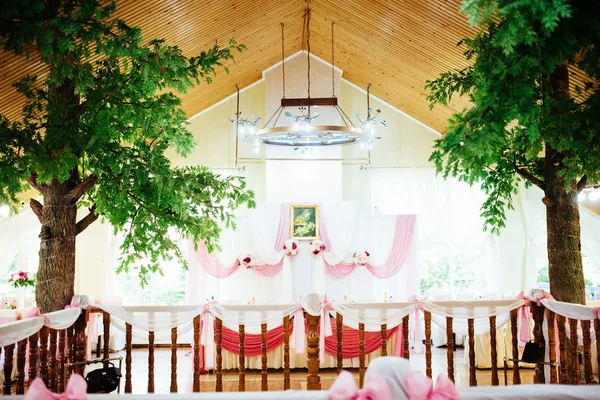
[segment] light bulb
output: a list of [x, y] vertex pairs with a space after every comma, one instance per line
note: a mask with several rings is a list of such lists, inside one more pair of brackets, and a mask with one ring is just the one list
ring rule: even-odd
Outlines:
[[372, 148], [372, 142], [369, 142], [368, 147], [370, 151]]
[[296, 122], [293, 126], [294, 131], [298, 131], [300, 127], [298, 122]]
[[259, 147], [257, 144], [254, 149], [255, 154], [256, 153], [259, 153], [260, 148]]
[[584, 192], [583, 191], [578, 194], [577, 198], [579, 202], [582, 202], [586, 200], [586, 196]]
[[371, 124], [370, 122], [366, 122], [364, 127], [366, 131], [367, 130], [370, 130], [371, 128]]
[[362, 149], [363, 147], [363, 150], [365, 146], [363, 141], [360, 145]]
[[245, 125], [241, 124], [239, 126], [239, 132], [241, 135], [245, 135], [246, 131], [246, 129]]
[[600, 198], [600, 190], [598, 187], [591, 192], [589, 193], [588, 198], [591, 201], [598, 201]]
[[311, 124], [309, 123], [311, 122], [307, 122], [305, 128], [306, 132], [309, 132], [312, 128]]
[[1, 206], [0, 207], [0, 216], [5, 217], [3, 216], [8, 216], [10, 214], [10, 210], [9, 206], [5, 205]]

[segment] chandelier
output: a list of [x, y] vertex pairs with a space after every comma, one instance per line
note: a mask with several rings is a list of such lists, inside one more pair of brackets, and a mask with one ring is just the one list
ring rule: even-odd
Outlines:
[[[367, 116], [363, 121], [358, 113], [354, 115], [358, 120], [359, 126], [355, 125], [340, 106], [335, 93], [334, 22], [331, 23], [331, 30], [332, 60], [331, 64], [332, 94], [330, 98], [319, 98], [311, 97], [311, 64], [310, 27], [311, 9], [307, 6], [304, 16], [306, 27], [307, 59], [307, 98], [286, 98], [285, 85], [284, 26], [281, 22], [282, 66], [282, 95], [280, 105], [261, 129], [257, 125], [261, 119], [249, 114], [247, 118], [242, 118], [239, 108], [239, 88], [238, 92], [238, 106], [235, 119], [230, 118], [231, 122], [236, 122], [236, 134], [242, 137], [242, 142], [253, 144], [257, 151], [260, 144], [292, 147], [304, 153], [309, 147], [353, 144], [368, 144], [369, 150], [374, 141], [382, 138], [377, 133], [376, 126], [387, 127], [386, 122], [379, 118], [380, 110], [373, 112], [370, 106], [370, 83], [367, 88]], [[317, 107], [333, 107], [340, 116], [341, 124], [337, 125], [329, 124], [319, 124], [319, 113], [313, 110]], [[277, 125], [282, 115], [289, 123], [282, 126]], [[296, 113], [289, 111], [290, 108], [298, 108]]]

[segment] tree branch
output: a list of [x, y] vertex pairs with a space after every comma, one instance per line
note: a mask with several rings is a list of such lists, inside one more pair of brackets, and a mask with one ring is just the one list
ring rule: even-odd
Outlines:
[[28, 179], [27, 177], [27, 181], [30, 185], [32, 187], [38, 191], [39, 192], [43, 194], [43, 186], [37, 183], [37, 174], [32, 174]]
[[40, 222], [41, 223], [43, 224], [43, 205], [36, 200], [32, 198], [30, 200], [30, 207]]
[[94, 205], [88, 210], [90, 211], [88, 215], [87, 215], [79, 221], [77, 222], [76, 227], [76, 235], [80, 234], [82, 232], [91, 224], [98, 219], [99, 215], [95, 213], [95, 205]]
[[542, 180], [536, 177], [526, 170], [515, 166], [514, 168], [516, 173], [541, 189], [545, 191], [545, 182]]
[[72, 202], [77, 202], [83, 195], [85, 193], [90, 189], [97, 183], [98, 179], [93, 175], [89, 175], [84, 179], [74, 188], [65, 196], [65, 200]]
[[577, 192], [579, 193], [586, 187], [587, 183], [587, 176], [585, 175], [583, 175], [577, 184]]

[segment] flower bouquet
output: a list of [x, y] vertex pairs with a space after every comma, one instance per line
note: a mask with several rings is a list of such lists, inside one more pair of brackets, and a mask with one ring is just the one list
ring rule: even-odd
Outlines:
[[357, 265], [362, 266], [366, 265], [369, 261], [370, 256], [369, 252], [365, 251], [354, 252], [353, 257], [354, 263]]
[[311, 253], [315, 255], [317, 255], [321, 252], [323, 252], [326, 248], [324, 244], [321, 240], [312, 240], [309, 245]]
[[34, 275], [26, 271], [19, 271], [10, 275], [10, 279], [8, 281], [14, 288], [25, 287], [34, 287], [36, 279]]
[[238, 257], [237, 260], [238, 265], [242, 266], [248, 269], [252, 268], [251, 262], [252, 262], [251, 256], [249, 254], [245, 254]]
[[299, 250], [299, 241], [296, 239], [292, 238], [285, 241], [283, 248], [285, 252], [285, 255], [292, 257], [291, 256], [296, 256]]

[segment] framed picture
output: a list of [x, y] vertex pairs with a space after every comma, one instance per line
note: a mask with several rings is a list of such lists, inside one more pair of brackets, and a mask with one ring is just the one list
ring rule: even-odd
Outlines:
[[291, 228], [291, 232], [290, 236], [299, 240], [313, 240], [319, 238], [318, 207], [317, 205], [291, 205], [291, 217], [290, 221]]

